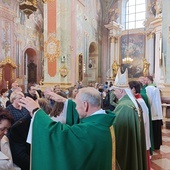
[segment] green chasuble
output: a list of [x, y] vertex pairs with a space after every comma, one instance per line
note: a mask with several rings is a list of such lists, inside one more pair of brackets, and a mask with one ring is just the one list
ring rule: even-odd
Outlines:
[[70, 125], [71, 127], [71, 125], [79, 123], [79, 116], [76, 109], [76, 103], [70, 99], [68, 99], [67, 113], [66, 120], [66, 124]]
[[140, 93], [148, 108], [149, 112], [149, 116], [150, 130], [150, 138], [151, 144], [150, 153], [152, 156], [154, 149], [154, 145], [153, 130], [152, 121], [151, 110], [149, 102], [148, 97], [146, 93], [146, 89], [144, 88], [147, 86], [143, 86], [143, 87], [140, 92]]
[[142, 113], [139, 117], [137, 111], [133, 103], [130, 99], [128, 95], [125, 95], [118, 103], [117, 107], [115, 108], [114, 112], [116, 115], [116, 119], [115, 117], [113, 126], [114, 125], [116, 141], [116, 157], [121, 169], [122, 170], [147, 170], [146, 148], [145, 134], [144, 129], [143, 118]]
[[71, 126], [57, 122], [52, 121], [48, 115], [44, 111], [40, 109], [36, 114], [33, 121], [32, 141], [31, 164], [31, 170], [112, 170], [112, 137], [111, 133], [110, 128], [116, 115], [111, 112], [107, 112], [107, 114], [98, 114], [92, 115], [81, 120], [79, 124], [75, 124]]

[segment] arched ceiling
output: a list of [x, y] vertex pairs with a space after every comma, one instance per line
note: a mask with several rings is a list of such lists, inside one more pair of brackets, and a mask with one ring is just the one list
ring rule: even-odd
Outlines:
[[119, 0], [100, 0], [101, 2], [102, 9], [103, 13], [103, 21], [107, 23], [108, 21], [108, 12], [112, 4], [113, 4]]

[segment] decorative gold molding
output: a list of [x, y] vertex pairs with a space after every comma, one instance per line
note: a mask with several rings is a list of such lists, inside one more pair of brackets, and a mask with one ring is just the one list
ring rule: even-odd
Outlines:
[[49, 59], [50, 62], [52, 62], [57, 58], [59, 57], [60, 53], [60, 41], [58, 40], [56, 40], [56, 38], [52, 36], [51, 35], [45, 43], [44, 46], [44, 55], [45, 53], [44, 57]]
[[145, 59], [147, 58], [143, 58], [143, 76], [148, 76], [149, 74], [149, 69], [150, 63]]
[[112, 36], [110, 38], [110, 42], [113, 43], [117, 43], [118, 39], [116, 37]]
[[54, 2], [56, 0], [42, 0], [44, 4], [45, 3], [50, 2]]
[[112, 35], [110, 38], [110, 42], [113, 43], [114, 43], [114, 37]]
[[154, 33], [149, 33], [147, 36], [148, 41], [149, 39], [153, 39], [154, 35]]
[[65, 65], [61, 67], [59, 71], [61, 76], [64, 77], [66, 77], [67, 76], [69, 71], [68, 70], [66, 66]]
[[2, 67], [7, 64], [9, 64], [14, 68], [18, 67], [17, 66], [14, 61], [13, 59], [8, 56], [6, 57], [5, 58], [5, 59], [0, 62], [0, 67]]
[[0, 83], [2, 80], [2, 69], [0, 69]]

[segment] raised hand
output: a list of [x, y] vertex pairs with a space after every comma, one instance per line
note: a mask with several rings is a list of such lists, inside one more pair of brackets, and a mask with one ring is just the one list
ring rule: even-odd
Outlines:
[[20, 103], [19, 104], [23, 107], [25, 107], [30, 113], [32, 117], [33, 112], [32, 114], [32, 112], [34, 109], [39, 108], [40, 108], [39, 103], [38, 105], [38, 101], [34, 101], [32, 98], [28, 97], [24, 98], [26, 97], [22, 97], [20, 100]]
[[58, 102], [65, 102], [66, 100], [67, 99], [59, 95], [54, 92], [48, 91], [46, 91], [46, 95], [48, 95], [50, 99], [51, 99]]

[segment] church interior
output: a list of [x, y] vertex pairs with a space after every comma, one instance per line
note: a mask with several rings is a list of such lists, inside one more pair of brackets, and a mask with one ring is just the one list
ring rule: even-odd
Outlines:
[[70, 0], [0, 0], [0, 28], [1, 32], [0, 47], [0, 89], [10, 89], [13, 82], [17, 81], [21, 88], [26, 92], [28, 83], [35, 83], [40, 85], [42, 89], [59, 85], [64, 89], [73, 86], [81, 81], [84, 85], [94, 84], [97, 82], [103, 84], [107, 81], [114, 82], [119, 67], [123, 73], [127, 68], [129, 80], [136, 80], [140, 77], [149, 75], [153, 76], [155, 85], [160, 89], [164, 116], [163, 139], [163, 149], [153, 155], [152, 170], [168, 170], [170, 166], [170, 130], [167, 128], [170, 115], [170, 56], [170, 26], [170, 1], [166, 0]]
[[17, 80], [24, 90], [27, 83], [31, 82], [40, 83], [44, 86], [51, 86], [59, 84], [64, 88], [76, 84], [77, 81], [81, 81], [85, 84], [93, 83], [97, 82], [102, 83], [106, 81], [114, 81], [117, 69], [120, 67], [122, 71], [128, 69], [129, 79], [136, 79], [141, 76], [152, 75], [156, 84], [160, 87], [164, 96], [169, 95], [169, 71], [168, 67], [169, 59], [169, 23], [168, 12], [169, 2], [163, 2], [160, 0], [133, 1], [137, 4], [127, 4], [127, 0], [67, 0], [63, 1], [51, 0], [42, 0], [38, 1], [34, 0], [0, 0], [0, 12], [1, 21], [0, 25], [1, 31], [0, 56], [0, 74], [1, 82], [0, 87], [11, 87], [11, 82]]

